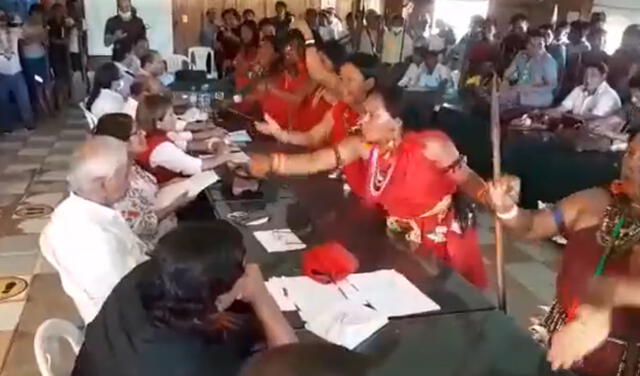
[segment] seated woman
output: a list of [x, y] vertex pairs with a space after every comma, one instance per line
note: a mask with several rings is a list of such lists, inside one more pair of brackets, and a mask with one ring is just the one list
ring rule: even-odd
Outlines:
[[637, 374], [640, 370], [640, 358], [635, 350], [640, 340], [640, 305], [638, 291], [640, 279], [638, 244], [640, 233], [640, 137], [636, 134], [631, 137], [628, 149], [622, 160], [620, 179], [607, 187], [596, 187], [578, 192], [559, 201], [553, 209], [537, 210], [525, 210], [517, 207], [519, 193], [515, 177], [505, 177], [490, 184], [489, 199], [502, 223], [518, 238], [531, 240], [546, 239], [561, 234], [567, 238], [556, 282], [556, 301], [535, 328], [537, 339], [551, 347], [548, 357], [554, 368], [570, 368], [575, 375], [602, 376]]
[[[155, 177], [140, 167], [137, 163], [134, 163], [130, 175], [130, 186], [124, 199], [117, 203], [115, 207], [121, 214], [138, 237], [149, 245], [149, 249], [153, 249], [159, 238], [177, 226], [176, 211], [192, 200], [185, 194], [179, 197], [172, 203], [165, 207], [159, 209], [156, 198], [160, 188]], [[139, 153], [147, 148], [145, 132], [137, 128], [136, 124], [130, 116], [122, 113], [106, 114], [100, 119], [94, 131], [94, 135], [100, 135], [113, 137], [127, 143], [132, 160]]]
[[341, 167], [359, 160], [366, 172], [365, 198], [368, 202], [381, 204], [387, 211], [387, 222], [389, 229], [404, 235], [408, 241], [416, 245], [424, 245], [415, 252], [425, 257], [433, 253], [449, 264], [474, 285], [483, 288], [487, 285], [486, 277], [476, 233], [470, 226], [465, 226], [469, 216], [460, 215], [464, 220], [459, 220], [453, 204], [454, 195], [462, 191], [482, 201], [486, 192], [484, 181], [466, 165], [464, 156], [460, 155], [452, 141], [443, 133], [436, 131], [403, 134], [400, 116], [402, 96], [398, 87], [394, 85], [387, 87], [378, 86], [364, 102], [366, 114], [361, 121], [362, 136], [351, 136], [332, 146], [307, 154], [287, 155], [283, 154], [253, 155], [249, 166], [251, 175], [262, 177], [270, 173], [281, 175], [308, 175]]
[[126, 99], [119, 93], [124, 84], [123, 83], [120, 70], [114, 63], [109, 62], [99, 67], [95, 74], [92, 90], [87, 100], [86, 105], [87, 109], [99, 120], [105, 114], [122, 112]]
[[269, 348], [297, 342], [296, 336], [266, 288], [259, 267], [254, 264], [244, 265], [245, 251], [241, 233], [227, 222], [216, 222], [182, 225], [161, 239], [150, 260], [141, 264], [124, 277], [115, 287], [105, 302], [96, 318], [87, 326], [84, 343], [76, 360], [73, 376], [153, 375], [158, 376], [210, 375], [236, 376], [244, 361], [265, 341]]
[[[206, 170], [210, 170], [226, 162], [229, 156], [225, 151], [223, 139], [213, 137], [206, 140], [200, 140], [186, 141], [184, 151], [169, 138], [168, 134], [169, 130], [175, 130], [177, 120], [173, 110], [171, 102], [168, 98], [158, 95], [148, 95], [140, 103], [137, 110], [136, 120], [139, 128], [146, 132], [147, 148], [136, 156], [136, 161], [146, 170], [153, 174], [160, 184], [166, 183], [174, 178], [185, 175], [190, 176]], [[191, 156], [185, 151], [197, 152], [216, 155], [200, 158]]]
[[270, 116], [285, 129], [289, 129], [293, 124], [292, 120], [295, 112], [304, 98], [308, 95], [315, 89], [316, 85], [309, 77], [306, 67], [304, 53], [304, 38], [300, 32], [296, 30], [292, 30], [288, 32], [282, 52], [282, 64], [275, 75], [264, 80], [262, 85], [257, 88], [260, 93], [262, 109], [264, 113]]

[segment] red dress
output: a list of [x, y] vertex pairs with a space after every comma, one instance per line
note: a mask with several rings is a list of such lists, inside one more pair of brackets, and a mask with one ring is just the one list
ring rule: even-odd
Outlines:
[[[289, 129], [297, 109], [296, 105], [280, 97], [269, 93], [264, 93], [261, 99], [261, 103], [263, 112], [270, 115], [283, 129]], [[300, 63], [298, 67], [298, 75], [295, 77], [286, 72], [280, 73], [271, 84], [276, 88], [289, 93], [293, 93], [301, 89], [306, 84], [309, 78], [305, 63]]]
[[[352, 110], [350, 106], [343, 102], [337, 102], [332, 109], [333, 126], [331, 130], [329, 142], [331, 146], [335, 146], [345, 139], [349, 135], [351, 130], [357, 127], [360, 116], [358, 113]], [[367, 171], [364, 160], [359, 159], [343, 167], [342, 171], [345, 177], [347, 183], [353, 193], [360, 197], [364, 197]]]
[[153, 132], [146, 135], [147, 149], [136, 156], [136, 161], [141, 167], [154, 176], [159, 184], [165, 183], [175, 178], [183, 176], [162, 166], [152, 167], [151, 165], [150, 158], [153, 151], [160, 145], [166, 142], [172, 142], [166, 135], [164, 132]]
[[381, 157], [376, 157], [378, 148], [373, 148], [367, 164], [368, 171], [366, 188], [369, 199], [382, 205], [389, 215], [388, 222], [391, 228], [398, 227], [407, 231], [409, 239], [423, 244], [419, 252], [434, 252], [438, 257], [446, 262], [470, 282], [481, 289], [487, 287], [487, 279], [475, 229], [469, 229], [462, 233], [459, 226], [454, 220], [454, 213], [451, 203], [452, 196], [457, 190], [457, 183], [442, 169], [423, 155], [423, 143], [426, 138], [434, 138], [449, 139], [444, 133], [437, 131], [426, 131], [419, 133], [410, 133], [406, 135], [388, 165], [387, 173], [382, 184], [374, 186], [373, 181], [384, 164]]
[[332, 107], [330, 103], [325, 100], [323, 95], [324, 89], [320, 87], [304, 98], [295, 112], [293, 119], [292, 128], [294, 131], [305, 132], [311, 130], [314, 126], [321, 122], [326, 114]]
[[[593, 277], [604, 250], [597, 240], [598, 227], [592, 227], [568, 234], [567, 238], [568, 242], [563, 252], [561, 267], [558, 274], [556, 287], [558, 302], [565, 313], [570, 312], [576, 303], [582, 299]], [[612, 329], [609, 337], [615, 340], [609, 340], [585, 358], [582, 362], [572, 369], [577, 375], [600, 376], [616, 376], [625, 348], [624, 342], [628, 342], [634, 347], [640, 344], [640, 308], [620, 308], [613, 311], [612, 322]], [[604, 272], [604, 276], [631, 277], [640, 278], [640, 265], [634, 265], [629, 254], [619, 257], [613, 257], [608, 260]], [[640, 369], [636, 353], [636, 359], [632, 362], [635, 368], [633, 375], [640, 373]], [[628, 356], [632, 356], [635, 352], [630, 352]]]

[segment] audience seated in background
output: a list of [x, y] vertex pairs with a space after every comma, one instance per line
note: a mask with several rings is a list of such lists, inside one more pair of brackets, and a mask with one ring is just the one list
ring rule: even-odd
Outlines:
[[136, 114], [139, 103], [142, 99], [142, 98], [150, 93], [147, 81], [136, 81], [131, 84], [130, 90], [130, 95], [124, 105], [121, 112], [126, 114], [130, 116], [135, 119]]
[[614, 114], [603, 118], [593, 120], [587, 123], [588, 128], [594, 132], [616, 140], [627, 141], [628, 135], [640, 131], [640, 73], [630, 79], [628, 85], [631, 97], [628, 103], [627, 103]]
[[165, 72], [165, 63], [160, 54], [156, 50], [151, 50], [141, 58], [141, 64], [142, 68], [139, 73], [137, 80], [146, 80], [150, 91], [153, 94], [159, 94], [166, 95], [171, 94], [169, 90], [162, 82], [160, 78]]
[[[136, 120], [139, 128], [146, 132], [147, 149], [136, 156], [136, 162], [155, 177], [159, 184], [163, 184], [177, 177], [194, 175], [203, 171], [210, 170], [226, 162], [228, 157], [222, 140], [213, 138], [206, 140], [199, 140], [185, 141], [184, 150], [168, 137], [168, 132], [176, 130], [176, 115], [174, 114], [171, 101], [163, 96], [155, 95], [147, 95], [139, 104], [137, 111]], [[215, 155], [214, 156], [196, 157], [187, 154], [185, 150]]]
[[624, 31], [620, 47], [614, 53], [609, 60], [609, 69], [610, 67], [609, 81], [610, 85], [618, 92], [623, 100], [627, 100], [630, 96], [627, 84], [630, 78], [633, 74], [632, 70], [635, 64], [640, 64], [640, 24], [631, 24]]
[[139, 75], [142, 68], [142, 65], [141, 61], [142, 57], [148, 54], [150, 50], [148, 38], [144, 37], [137, 40], [133, 46], [133, 51], [131, 71], [136, 75]]
[[99, 120], [104, 114], [122, 112], [125, 102], [122, 92], [124, 85], [121, 72], [114, 62], [104, 64], [98, 68], [95, 74], [92, 90], [86, 102], [86, 106], [95, 117]]
[[128, 157], [126, 144], [111, 137], [98, 136], [87, 141], [74, 152], [68, 176], [70, 194], [54, 211], [40, 238], [40, 247], [44, 256], [59, 273], [64, 290], [73, 300], [84, 322], [90, 324], [114, 286], [133, 268], [147, 258], [146, 254], [149, 250], [146, 246], [133, 232], [113, 205], [122, 200], [129, 187], [129, 177], [130, 163]]
[[113, 48], [112, 62], [119, 68], [123, 84], [121, 91], [122, 94], [126, 99], [129, 95], [131, 86], [136, 78], [136, 74], [133, 70], [136, 64], [132, 45], [126, 44], [121, 44], [119, 49]]
[[258, 266], [254, 264], [245, 265], [245, 251], [241, 232], [227, 222], [215, 222], [181, 225], [160, 240], [149, 261], [140, 265], [122, 279], [114, 289], [96, 318], [87, 328], [84, 343], [76, 360], [73, 376], [153, 375], [157, 376], [214, 375], [235, 376], [246, 359], [261, 348], [262, 343], [271, 348], [297, 342], [296, 336], [268, 291]]
[[569, 42], [567, 46], [567, 64], [565, 74], [563, 78], [561, 95], [562, 94], [566, 93], [582, 83], [583, 57], [586, 52], [590, 51], [591, 47], [589, 43], [586, 39], [586, 36], [589, 30], [589, 25], [582, 21], [575, 21], [570, 24], [570, 31], [568, 36]]
[[464, 74], [468, 68], [468, 57], [471, 50], [475, 44], [482, 39], [483, 35], [482, 30], [482, 26], [484, 22], [484, 17], [476, 15], [471, 18], [468, 32], [452, 47], [445, 59], [449, 68], [453, 71], [457, 70]]
[[546, 50], [544, 36], [538, 30], [533, 30], [529, 32], [529, 39], [526, 50], [518, 53], [509, 67], [504, 74], [504, 80], [503, 84], [507, 85], [512, 79], [516, 84], [505, 88], [504, 92], [501, 92], [501, 99], [507, 106], [518, 107], [543, 108], [548, 107], [552, 104], [554, 96], [553, 94], [554, 90], [557, 86], [557, 79], [558, 73], [555, 60], [551, 56]]
[[373, 367], [373, 362], [370, 357], [363, 354], [348, 350], [343, 347], [326, 343], [301, 343], [281, 346], [256, 355], [243, 367], [240, 376], [366, 376]]
[[500, 44], [495, 40], [496, 28], [495, 20], [487, 19], [482, 24], [482, 36], [481, 40], [474, 44], [469, 53], [469, 65], [464, 77], [461, 77], [461, 81], [465, 82], [466, 78], [474, 76], [478, 73], [479, 67], [483, 64], [489, 62], [495, 67], [499, 67], [501, 63], [501, 57]]
[[437, 52], [429, 50], [425, 48], [419, 48], [419, 56], [423, 59], [419, 66], [414, 63], [411, 64], [401, 81], [398, 82], [398, 85], [407, 89], [435, 91], [444, 89], [451, 80], [451, 73], [447, 67], [438, 62], [438, 56]]
[[241, 43], [240, 32], [240, 25], [241, 19], [239, 13], [234, 9], [226, 9], [222, 14], [224, 24], [219, 30], [217, 37], [216, 37], [218, 49], [215, 56], [217, 71], [224, 76], [233, 71], [233, 62], [240, 49]]
[[604, 49], [606, 44], [607, 32], [605, 29], [597, 28], [591, 28], [587, 35], [587, 40], [590, 45], [591, 49], [588, 51], [583, 53], [582, 60], [583, 67], [592, 64], [603, 63], [608, 64], [609, 55]]
[[510, 20], [510, 26], [509, 33], [502, 39], [502, 63], [505, 67], [509, 65], [520, 51], [526, 50], [529, 38], [528, 35], [529, 22], [527, 16], [521, 13], [519, 13], [512, 16]]
[[384, 31], [381, 60], [384, 64], [394, 64], [403, 62], [412, 55], [414, 49], [413, 42], [408, 32], [405, 31], [405, 19], [400, 15], [396, 15], [391, 18], [389, 28]]
[[558, 117], [567, 113], [584, 120], [608, 116], [619, 110], [621, 106], [621, 101], [618, 95], [609, 85], [606, 80], [608, 71], [606, 64], [602, 63], [593, 63], [586, 65], [584, 77], [584, 84], [577, 87], [565, 98], [559, 107], [546, 111], [551, 117]]
[[[186, 194], [177, 198], [174, 202], [162, 207], [157, 204], [156, 197], [160, 188], [155, 178], [134, 162], [130, 174], [130, 186], [125, 197], [114, 205], [115, 209], [119, 211], [136, 235], [152, 249], [156, 244], [160, 237], [176, 227], [177, 223], [175, 212], [182, 207], [192, 201]], [[130, 159], [133, 160], [138, 153], [143, 152], [146, 148], [145, 132], [137, 128], [132, 118], [128, 115], [120, 113], [104, 115], [99, 121], [94, 131], [95, 136], [110, 136], [127, 144]]]

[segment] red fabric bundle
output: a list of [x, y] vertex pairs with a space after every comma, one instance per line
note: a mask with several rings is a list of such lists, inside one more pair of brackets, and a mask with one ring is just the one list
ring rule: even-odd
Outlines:
[[359, 264], [358, 259], [343, 246], [336, 242], [330, 242], [314, 248], [306, 252], [303, 257], [303, 273], [307, 276], [321, 283], [325, 284], [339, 281], [345, 278], [349, 275], [357, 271]]

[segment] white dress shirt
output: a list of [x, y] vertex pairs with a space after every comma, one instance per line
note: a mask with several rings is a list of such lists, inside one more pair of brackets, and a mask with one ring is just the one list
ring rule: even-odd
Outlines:
[[136, 119], [137, 107], [138, 109], [139, 102], [135, 99], [133, 97], [129, 97], [125, 103], [122, 109], [122, 113], [124, 113], [131, 116], [134, 120]]
[[583, 116], [590, 116], [603, 117], [611, 115], [616, 111], [621, 108], [621, 101], [616, 91], [612, 89], [606, 81], [599, 86], [593, 94], [589, 94], [584, 85], [577, 86], [565, 99], [560, 106], [565, 112], [569, 112], [574, 115]]
[[[403, 61], [413, 54], [414, 49], [413, 45], [413, 41], [407, 32], [395, 32], [388, 30], [384, 33], [383, 39], [382, 63], [393, 64]], [[403, 41], [403, 36], [404, 38], [404, 44]]]
[[202, 160], [198, 158], [189, 155], [182, 150], [175, 144], [172, 142], [168, 141], [160, 144], [151, 152], [150, 159], [150, 164], [152, 168], [160, 167], [160, 166], [180, 174], [190, 176], [202, 172]]
[[147, 259], [148, 248], [132, 231], [119, 212], [111, 208], [89, 201], [72, 193], [54, 211], [49, 222], [40, 236], [40, 248], [45, 258], [58, 270], [64, 290], [73, 300], [86, 325], [92, 321], [115, 285], [134, 267]]
[[411, 63], [401, 80], [398, 82], [398, 86], [405, 88], [416, 87], [418, 83], [420, 76], [421, 71], [425, 68], [423, 63], [419, 65], [415, 63]]
[[11, 54], [7, 56], [0, 51], [0, 74], [12, 76], [21, 72], [22, 70], [18, 48], [18, 41], [22, 36], [22, 28], [11, 28], [6, 32], [0, 31], [0, 47], [2, 47], [10, 45]]
[[364, 28], [361, 33], [358, 49], [359, 52], [372, 55], [378, 55], [378, 30], [371, 30], [367, 28]]
[[109, 89], [102, 89], [99, 95], [92, 105], [90, 111], [98, 120], [104, 115], [114, 113], [122, 113], [125, 103], [124, 99], [121, 94]]
[[184, 151], [187, 151], [188, 143], [193, 140], [193, 133], [190, 131], [171, 131], [167, 133], [167, 137], [179, 148]]
[[433, 90], [438, 88], [443, 81], [451, 79], [451, 73], [448, 67], [442, 64], [438, 63], [430, 74], [427, 70], [425, 66], [420, 73], [417, 86], [424, 89]]

